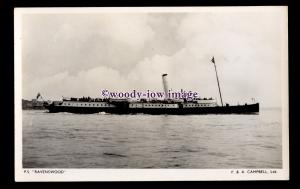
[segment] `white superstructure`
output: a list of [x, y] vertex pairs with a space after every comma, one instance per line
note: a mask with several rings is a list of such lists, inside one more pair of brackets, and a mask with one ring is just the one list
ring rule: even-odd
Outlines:
[[129, 108], [179, 108], [179, 105], [176, 103], [167, 104], [165, 103], [142, 103], [136, 102], [138, 103], [131, 103], [129, 104]]
[[56, 102], [55, 104], [56, 106], [73, 107], [95, 107], [112, 108], [116, 107], [115, 105], [107, 102], [88, 102], [72, 101], [65, 101], [61, 102]]

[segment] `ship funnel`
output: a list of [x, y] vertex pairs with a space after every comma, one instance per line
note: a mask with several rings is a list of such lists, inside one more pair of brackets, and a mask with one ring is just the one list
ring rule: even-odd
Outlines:
[[168, 87], [167, 78], [167, 74], [162, 74], [162, 78], [163, 86], [165, 94], [165, 98], [166, 100], [169, 99], [168, 96], [168, 89], [169, 91]]

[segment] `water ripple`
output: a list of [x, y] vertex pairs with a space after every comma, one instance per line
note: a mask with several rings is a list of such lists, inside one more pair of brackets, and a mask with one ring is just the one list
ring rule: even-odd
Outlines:
[[40, 111], [23, 111], [23, 168], [152, 168], [241, 168], [248, 167], [259, 168], [263, 167], [272, 168], [282, 168], [281, 135], [281, 111], [276, 109], [261, 110], [260, 115], [190, 115], [184, 116], [162, 115], [124, 115], [96, 114], [86, 115], [63, 113], [57, 113], [53, 114]]

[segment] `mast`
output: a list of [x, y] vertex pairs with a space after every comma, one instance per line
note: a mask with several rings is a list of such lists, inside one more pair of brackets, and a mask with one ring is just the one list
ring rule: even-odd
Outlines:
[[211, 61], [214, 65], [216, 74], [217, 81], [218, 85], [219, 93], [221, 101], [222, 106], [223, 108], [223, 103], [222, 99], [221, 90], [220, 88], [218, 76], [216, 66], [214, 58], [214, 55]]

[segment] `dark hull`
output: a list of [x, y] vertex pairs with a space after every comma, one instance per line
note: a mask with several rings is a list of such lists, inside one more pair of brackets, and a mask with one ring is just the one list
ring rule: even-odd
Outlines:
[[189, 108], [179, 108], [173, 109], [169, 108], [133, 108], [119, 107], [115, 108], [87, 107], [78, 107], [56, 106], [52, 105], [45, 106], [49, 111], [50, 113], [65, 112], [85, 114], [97, 113], [102, 112], [114, 114], [138, 114], [138, 113], [158, 115], [163, 114], [181, 115], [192, 114], [254, 114], [259, 112], [259, 103], [255, 103], [257, 104], [241, 105], [234, 106], [214, 107]]

